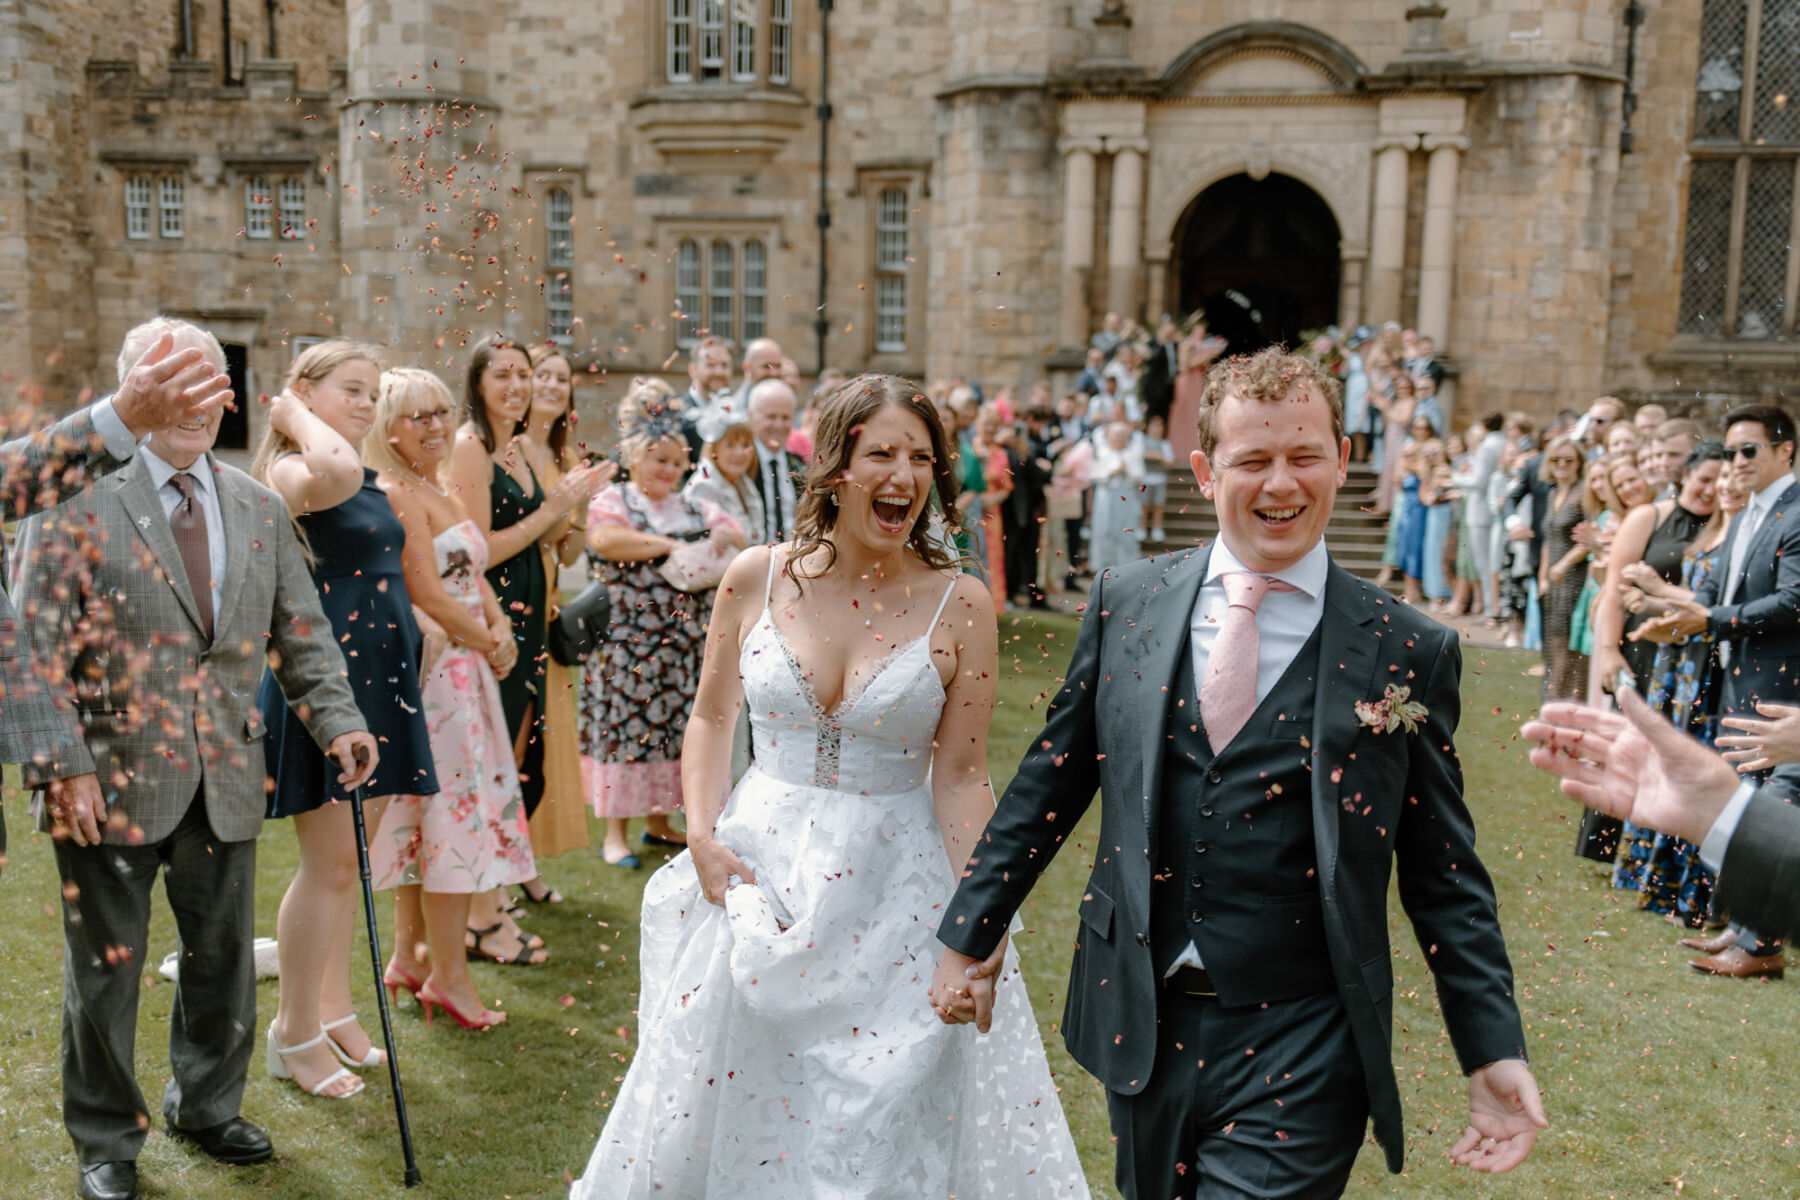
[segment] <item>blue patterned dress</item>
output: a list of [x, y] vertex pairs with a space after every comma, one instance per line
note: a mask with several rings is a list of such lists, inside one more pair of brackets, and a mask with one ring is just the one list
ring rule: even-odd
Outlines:
[[[1690, 927], [1703, 924], [1716, 877], [1701, 864], [1696, 844], [1626, 822], [1621, 836], [1622, 848], [1614, 875], [1614, 886], [1644, 892], [1643, 908], [1656, 913], [1678, 913]], [[1682, 643], [1662, 646], [1657, 654], [1647, 701], [1704, 744], [1710, 745], [1717, 733], [1718, 668], [1714, 642], [1697, 636]], [[1682, 586], [1696, 591], [1718, 567], [1719, 547], [1684, 556]]]

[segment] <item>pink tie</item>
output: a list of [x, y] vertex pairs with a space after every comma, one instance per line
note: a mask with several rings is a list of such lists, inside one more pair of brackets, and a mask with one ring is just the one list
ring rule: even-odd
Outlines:
[[1200, 714], [1214, 753], [1221, 753], [1241, 730], [1255, 709], [1260, 640], [1255, 615], [1268, 590], [1291, 592], [1297, 590], [1293, 585], [1252, 572], [1235, 571], [1222, 574], [1229, 608], [1210, 649], [1205, 674], [1200, 691]]

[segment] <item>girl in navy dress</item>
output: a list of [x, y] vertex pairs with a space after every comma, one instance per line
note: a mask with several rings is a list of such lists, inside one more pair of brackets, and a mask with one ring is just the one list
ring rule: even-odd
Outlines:
[[[426, 795], [438, 792], [419, 686], [421, 638], [400, 565], [405, 532], [356, 450], [373, 417], [380, 372], [374, 348], [339, 340], [312, 346], [295, 359], [282, 393], [275, 401], [251, 473], [282, 495], [289, 511], [268, 518], [294, 520], [306, 545], [324, 609], [346, 662], [349, 684], [383, 754], [367, 786], [369, 829], [377, 828], [381, 802], [395, 794]], [[268, 816], [294, 818], [300, 866], [282, 901], [278, 919], [280, 988], [277, 1012], [268, 1032], [268, 1071], [314, 1095], [344, 1099], [362, 1090], [362, 1080], [346, 1068], [380, 1066], [386, 1060], [361, 1027], [352, 1008], [349, 973], [358, 869], [350, 797], [335, 781], [337, 773], [286, 703], [271, 674], [265, 674], [258, 703], [268, 727], [265, 754], [270, 785]]]

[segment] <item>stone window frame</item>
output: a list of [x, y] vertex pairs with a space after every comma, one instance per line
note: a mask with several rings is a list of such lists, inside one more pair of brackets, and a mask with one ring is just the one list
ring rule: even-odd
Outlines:
[[795, 21], [794, 0], [656, 0], [656, 39], [662, 64], [656, 80], [658, 86], [745, 87], [789, 88], [793, 77]]
[[276, 212], [279, 219], [281, 238], [288, 240], [298, 240], [303, 239], [307, 220], [306, 215], [307, 186], [305, 178], [299, 174], [280, 179], [276, 186]]
[[142, 174], [133, 174], [126, 177], [123, 191], [126, 238], [133, 240], [149, 240], [152, 236], [151, 216], [153, 205], [152, 181], [150, 176]]
[[910, 188], [893, 181], [877, 190], [875, 202], [875, 290], [873, 332], [875, 353], [906, 353], [909, 344], [908, 277], [911, 262], [912, 222], [912, 200]]
[[545, 263], [547, 270], [545, 281], [545, 324], [547, 340], [560, 345], [573, 345], [574, 306], [572, 278], [575, 263], [574, 238], [574, 200], [569, 189], [559, 186], [548, 189], [544, 195]]
[[275, 188], [268, 175], [256, 175], [244, 179], [245, 237], [265, 241], [275, 236]]
[[[881, 369], [899, 373], [920, 369], [914, 359], [923, 348], [923, 281], [927, 276], [926, 253], [927, 209], [930, 160], [895, 158], [856, 164], [857, 181], [851, 195], [864, 201], [867, 244], [865, 263], [868, 281], [861, 320], [867, 332], [863, 352]], [[883, 253], [883, 229], [882, 200], [897, 191], [906, 197], [904, 263], [896, 263], [891, 252]], [[893, 317], [895, 282], [899, 281], [905, 338], [901, 343], [883, 337], [885, 317]]]
[[[1791, 82], [1777, 74], [1795, 54], [1796, 46], [1763, 48], [1765, 0], [1707, 0], [1701, 20], [1701, 45], [1689, 146], [1689, 176], [1684, 191], [1687, 207], [1682, 258], [1682, 285], [1677, 304], [1678, 337], [1712, 343], [1766, 343], [1793, 338], [1800, 299], [1800, 181], [1800, 122], [1785, 130], [1771, 130], [1787, 106]], [[1704, 125], [1708, 103], [1717, 109], [1735, 94], [1735, 136], [1710, 136]], [[1718, 256], [1719, 209], [1698, 209], [1696, 198], [1723, 199], [1729, 176], [1723, 268], [1706, 269]], [[1751, 218], [1784, 208], [1790, 217], [1786, 228]], [[1770, 246], [1785, 245], [1787, 258], [1780, 272], [1771, 269]], [[1772, 301], [1779, 308], [1778, 320], [1749, 321]], [[1745, 304], [1747, 291], [1763, 293], [1760, 307]], [[1765, 96], [1763, 73], [1775, 77]], [[1741, 16], [1742, 28], [1735, 35], [1730, 23]]]
[[181, 177], [166, 173], [158, 179], [156, 193], [159, 237], [170, 240], [181, 240], [185, 238], [185, 186]]
[[679, 314], [673, 325], [674, 349], [685, 352], [705, 336], [721, 339], [736, 348], [769, 333], [768, 297], [772, 293], [776, 250], [782, 246], [776, 227], [770, 222], [724, 220], [716, 222], [685, 222], [669, 231], [675, 242], [671, 283], [671, 310]]

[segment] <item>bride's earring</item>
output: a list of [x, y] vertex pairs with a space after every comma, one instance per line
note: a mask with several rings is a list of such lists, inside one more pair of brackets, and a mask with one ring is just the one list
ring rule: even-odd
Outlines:
[[828, 503], [835, 508], [842, 506], [837, 492], [834, 490], [828, 493]]

